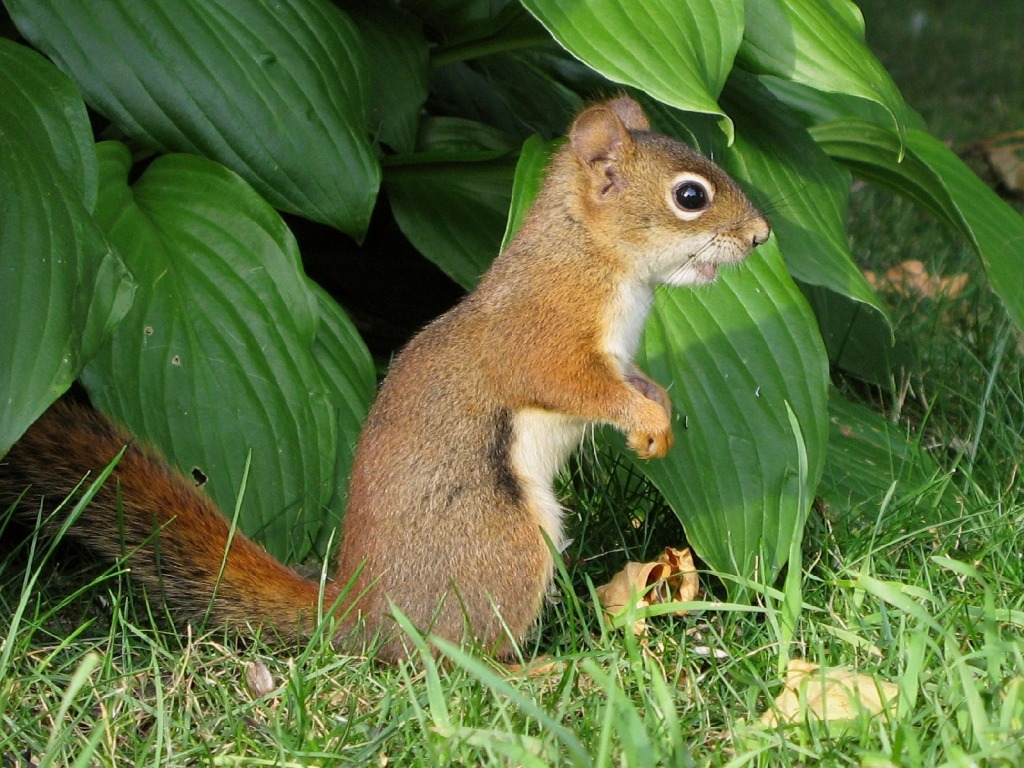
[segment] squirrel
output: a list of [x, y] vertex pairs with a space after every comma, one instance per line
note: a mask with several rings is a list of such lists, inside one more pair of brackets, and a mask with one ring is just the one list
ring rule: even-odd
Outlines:
[[210, 500], [163, 459], [90, 407], [59, 400], [42, 415], [0, 463], [0, 506], [20, 501], [20, 519], [33, 521], [44, 502], [49, 509], [74, 492], [84, 474], [103, 468], [127, 445], [114, 473], [66, 533], [101, 556], [127, 559], [131, 575], [158, 592], [177, 611], [240, 628], [266, 626], [286, 639], [302, 639], [315, 631], [319, 617], [335, 612], [337, 644], [375, 641], [379, 659], [396, 660], [407, 653], [390, 606], [398, 607], [416, 628], [458, 642], [471, 638], [497, 657], [509, 657], [535, 625], [553, 574], [553, 554], [563, 545], [562, 510], [553, 488], [556, 475], [592, 425], [609, 424], [625, 432], [628, 446], [642, 458], [663, 457], [674, 442], [668, 392], [632, 362], [657, 285], [698, 285], [714, 281], [720, 266], [738, 262], [770, 236], [770, 225], [729, 176], [707, 158], [666, 136], [654, 133], [640, 105], [625, 95], [583, 109], [571, 125], [568, 140], [552, 157], [546, 179], [520, 230], [470, 294], [414, 336], [392, 363], [358, 439], [334, 575], [323, 587], [284, 566], [230, 524]]

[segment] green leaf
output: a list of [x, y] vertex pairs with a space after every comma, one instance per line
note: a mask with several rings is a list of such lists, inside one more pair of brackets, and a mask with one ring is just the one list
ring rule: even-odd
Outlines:
[[737, 57], [737, 64], [756, 74], [769, 75], [801, 83], [823, 91], [845, 94], [876, 102], [888, 111], [901, 137], [907, 120], [905, 104], [894, 82], [866, 45], [864, 38], [864, 22], [859, 10], [850, 0], [747, 0], [744, 36]]
[[376, 393], [376, 379], [372, 357], [354, 325], [341, 308], [322, 288], [310, 280], [309, 287], [316, 297], [320, 314], [320, 321], [312, 352], [326, 386], [330, 402], [334, 408], [338, 427], [337, 460], [335, 469], [333, 493], [327, 505], [322, 527], [316, 545], [317, 554], [321, 556], [326, 552], [329, 543], [337, 544], [336, 534], [346, 507], [349, 476], [358, 437], [370, 405]]
[[[797, 114], [802, 124], [808, 127], [822, 123], [845, 119], [859, 119], [874, 123], [888, 130], [892, 130], [892, 115], [879, 103], [844, 94], [824, 92], [798, 82], [783, 80], [772, 77], [758, 77], [760, 82]], [[909, 128], [926, 129], [926, 124], [922, 116], [908, 105], [904, 105], [905, 126]]]
[[952, 227], [966, 238], [981, 258], [993, 288], [1000, 297], [1018, 328], [1024, 328], [1024, 282], [1021, 278], [1024, 220], [989, 188], [948, 148], [935, 138], [920, 130], [908, 129], [906, 136], [906, 154], [902, 162], [897, 162], [898, 139], [889, 131], [871, 123], [857, 120], [844, 120], [813, 127], [812, 134], [826, 152], [849, 167], [856, 175], [906, 197]]
[[613, 81], [642, 89], [655, 99], [683, 110], [718, 116], [731, 141], [732, 125], [716, 101], [732, 65], [743, 34], [744, 0], [724, 0], [688, 3], [675, 0], [651, 0], [641, 3], [624, 0], [597, 0], [585, 3], [565, 3], [558, 0], [523, 0], [523, 5], [535, 15], [561, 45], [588, 65]]
[[377, 127], [375, 133], [377, 141], [390, 147], [397, 152], [411, 152], [415, 145], [421, 111], [428, 95], [428, 73], [429, 63], [428, 46], [420, 23], [412, 16], [388, 4], [352, 4], [348, 11], [363, 37], [368, 61], [372, 121]]
[[404, 234], [419, 251], [464, 288], [473, 287], [498, 253], [510, 203], [515, 164], [515, 155], [494, 150], [493, 130], [470, 121], [443, 122], [443, 130], [434, 130], [430, 135], [442, 149], [435, 150], [434, 145], [421, 143], [422, 152], [391, 157], [385, 167], [385, 186], [395, 219]]
[[[416, 149], [426, 153], [466, 154], [468, 160], [477, 159], [491, 159], [516, 152], [517, 145], [503, 132], [485, 123], [457, 117], [447, 117], [427, 116], [422, 120]], [[415, 162], [414, 155], [408, 158], [396, 157], [395, 161], [399, 165], [406, 161]]]
[[405, 7], [432, 28], [439, 43], [432, 51], [431, 58], [434, 67], [442, 67], [453, 62], [485, 57], [495, 53], [554, 44], [547, 32], [529, 12], [516, 0], [431, 0], [404, 2]]
[[829, 364], [892, 392], [896, 382], [895, 373], [900, 369], [915, 370], [914, 348], [894, 333], [894, 329], [888, 318], [865, 305], [833, 291], [803, 284], [802, 289], [815, 314], [829, 357]]
[[101, 188], [95, 216], [131, 267], [139, 284], [134, 307], [81, 377], [96, 405], [124, 423], [133, 434], [158, 446], [184, 473], [207, 478], [205, 488], [221, 509], [233, 509], [249, 452], [253, 463], [241, 514], [241, 527], [258, 537], [278, 558], [303, 558], [320, 531], [322, 509], [334, 493], [339, 439], [336, 412], [329, 395], [338, 388], [326, 383], [313, 350], [323, 307], [303, 274], [295, 241], [279, 215], [238, 176], [212, 161], [187, 154], [160, 157], [129, 187], [130, 156], [125, 146], [112, 142], [98, 145]]
[[[942, 473], [934, 459], [913, 440], [879, 414], [832, 392], [829, 399], [830, 431], [830, 447], [818, 493], [838, 509], [849, 510], [865, 505], [875, 507], [886, 496], [894, 482], [902, 493], [919, 495], [918, 489], [929, 486]], [[939, 500], [945, 504], [953, 503], [952, 495], [945, 495]], [[935, 491], [941, 492], [943, 486], [938, 484]]]
[[368, 135], [369, 93], [366, 59], [360, 34], [347, 16], [326, 0], [282, 0], [271, 5], [240, 0], [198, 0], [169, 7], [118, 0], [70, 4], [59, 0], [8, 0], [7, 7], [20, 32], [75, 79], [89, 103], [132, 137], [157, 150], [190, 152], [214, 158], [238, 172], [275, 206], [332, 225], [358, 238], [365, 231], [378, 191], [380, 172]]
[[92, 138], [85, 107], [74, 83], [36, 52], [0, 38], [0, 190], [0, 351], [0, 455], [4, 454], [31, 423], [77, 378], [85, 362], [93, 355], [107, 333], [126, 313], [132, 301], [133, 283], [123, 263], [113, 251], [87, 210], [96, 197], [96, 165], [92, 150]]
[[769, 217], [788, 269], [794, 278], [808, 285], [820, 286], [869, 306], [887, 319], [887, 311], [865, 279], [850, 250], [846, 232], [850, 176], [825, 154], [792, 113], [755, 79], [740, 71], [729, 82], [723, 102], [735, 122], [737, 135], [734, 147], [718, 155], [723, 167], [736, 178], [757, 189], [764, 208], [770, 210]]
[[[797, 500], [812, 498], [822, 471], [828, 432], [827, 408], [828, 370], [825, 354], [810, 311], [785, 269], [773, 239], [758, 249], [743, 266], [724, 272], [715, 285], [701, 290], [663, 289], [644, 336], [642, 367], [670, 390], [675, 414], [676, 444], [664, 460], [641, 463], [642, 470], [655, 482], [679, 517], [695, 550], [714, 570], [772, 581], [786, 560], [794, 534], [806, 515]], [[809, 465], [804, 489], [799, 488], [797, 445], [787, 415], [787, 402], [801, 425]]]
[[562, 144], [561, 140], [545, 142], [535, 135], [524, 143], [516, 167], [508, 218], [501, 247], [502, 251], [517, 233], [533, 201], [539, 192], [544, 180], [545, 171], [556, 150]]
[[[431, 76], [432, 104], [446, 113], [485, 122], [496, 127], [520, 141], [535, 133], [547, 138], [560, 136], [584, 103], [577, 93], [559, 82], [543, 66], [552, 64], [553, 56], [543, 57], [534, 52], [515, 53], [499, 53], [468, 62], [458, 62], [436, 69]], [[558, 49], [554, 49], [562, 56], [569, 56]]]

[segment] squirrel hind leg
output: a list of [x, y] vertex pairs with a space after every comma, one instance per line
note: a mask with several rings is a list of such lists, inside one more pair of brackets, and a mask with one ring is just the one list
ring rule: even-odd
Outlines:
[[[479, 519], [470, 521], [467, 510], [449, 510], [452, 520], [464, 521], [441, 534], [447, 546], [430, 550], [429, 556], [410, 550], [403, 561], [403, 552], [380, 546], [387, 536], [377, 537], [365, 547], [359, 545], [359, 528], [350, 516], [342, 543], [365, 556], [359, 564], [362, 569], [350, 593], [360, 629], [353, 636], [339, 635], [339, 645], [350, 650], [376, 639], [379, 644], [374, 651], [381, 660], [404, 659], [414, 647], [393, 617], [393, 607], [398, 609], [419, 632], [432, 634], [458, 645], [468, 641], [500, 659], [512, 655], [513, 645], [524, 640], [535, 627], [553, 571], [553, 560], [539, 529], [518, 505], [493, 493], [490, 509], [505, 508], [486, 518], [523, 521], [494, 531]], [[404, 531], [404, 539], [414, 548], [423, 535], [414, 528]], [[345, 573], [356, 564], [347, 560], [343, 551], [338, 573]], [[496, 555], [495, 546], [505, 553], [516, 553], [515, 557]], [[482, 547], [481, 541], [491, 541], [494, 547]]]

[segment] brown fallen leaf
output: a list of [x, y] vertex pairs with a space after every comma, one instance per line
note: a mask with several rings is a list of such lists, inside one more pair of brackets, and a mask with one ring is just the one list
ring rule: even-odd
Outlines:
[[524, 664], [514, 663], [500, 665], [507, 676], [514, 677], [542, 677], [550, 675], [560, 675], [564, 673], [566, 665], [564, 661], [547, 655], [543, 655]]
[[988, 164], [1002, 185], [1006, 190], [1018, 194], [1024, 194], [1024, 130], [1019, 130], [989, 138], [976, 145], [980, 149]]
[[[690, 550], [667, 547], [658, 561], [645, 563], [628, 562], [621, 571], [615, 574], [610, 582], [596, 589], [598, 599], [603, 609], [611, 616], [618, 616], [631, 605], [640, 608], [659, 603], [683, 602], [695, 599], [699, 593], [699, 579]], [[646, 633], [646, 623], [643, 618], [634, 623], [633, 634], [641, 635]], [[688, 611], [680, 610], [675, 615], [685, 615]]]
[[268, 667], [261, 661], [257, 661], [247, 664], [245, 671], [246, 682], [250, 692], [255, 697], [260, 697], [265, 696], [271, 692], [277, 687], [273, 677]]
[[775, 700], [775, 706], [764, 713], [758, 722], [773, 728], [780, 723], [800, 723], [809, 715], [818, 720], [838, 723], [853, 720], [864, 713], [870, 716], [882, 713], [894, 700], [900, 691], [895, 683], [843, 668], [826, 669], [817, 664], [794, 658], [789, 662], [784, 689]]
[[967, 273], [960, 273], [947, 277], [930, 275], [922, 262], [918, 260], [907, 260], [889, 269], [881, 276], [870, 270], [864, 270], [865, 277], [873, 289], [880, 291], [894, 293], [907, 297], [928, 298], [956, 298], [965, 288], [969, 279]]

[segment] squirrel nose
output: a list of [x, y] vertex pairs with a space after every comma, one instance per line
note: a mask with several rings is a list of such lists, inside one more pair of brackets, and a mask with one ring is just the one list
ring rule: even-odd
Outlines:
[[753, 247], [756, 247], [766, 242], [771, 234], [771, 228], [766, 220], [762, 219], [760, 223], [763, 225], [762, 228], [754, 232], [752, 239]]

